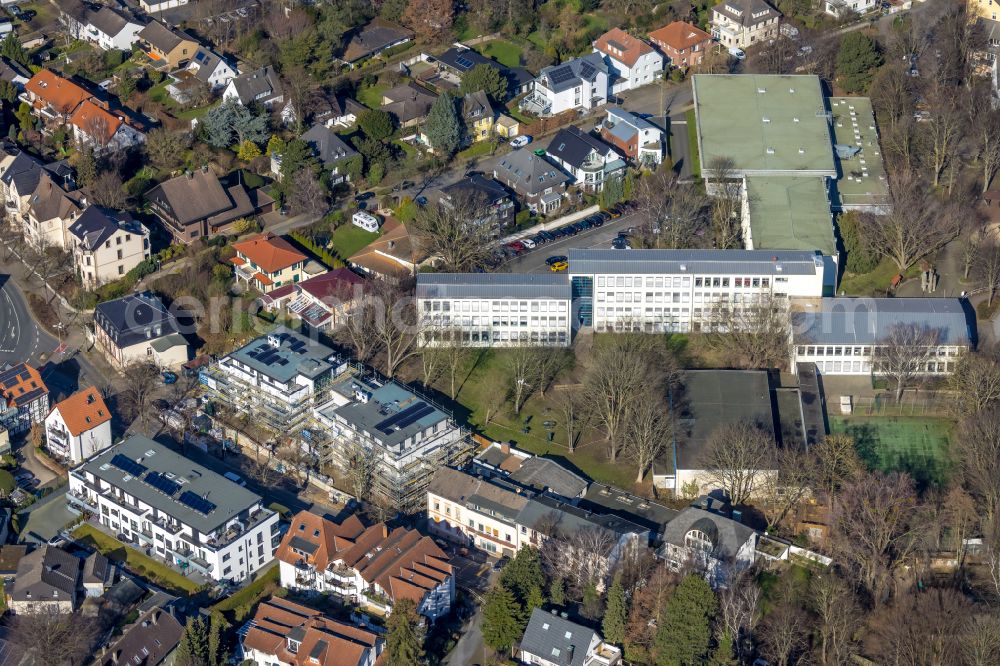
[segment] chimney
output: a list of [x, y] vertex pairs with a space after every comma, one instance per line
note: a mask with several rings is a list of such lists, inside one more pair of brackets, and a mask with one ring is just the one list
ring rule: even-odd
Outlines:
[[510, 446], [509, 442], [502, 442], [501, 445], [501, 452], [506, 455], [509, 455], [510, 451]]

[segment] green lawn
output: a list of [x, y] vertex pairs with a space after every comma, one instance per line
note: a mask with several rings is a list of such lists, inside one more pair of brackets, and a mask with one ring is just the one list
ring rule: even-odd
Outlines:
[[[855, 274], [845, 273], [838, 288], [838, 293], [843, 293], [849, 296], [884, 296], [891, 283], [892, 279], [898, 272], [896, 265], [890, 259], [883, 259], [873, 271], [863, 274]], [[906, 278], [915, 277], [919, 274], [919, 267], [913, 266], [905, 274]]]
[[370, 233], [346, 221], [334, 231], [331, 237], [331, 241], [336, 252], [339, 257], [345, 260], [379, 237], [379, 233]]
[[483, 44], [478, 47], [480, 52], [488, 57], [492, 58], [501, 64], [507, 67], [517, 67], [521, 66], [521, 62], [522, 48], [516, 44], [506, 40], [498, 39]]
[[[608, 461], [605, 446], [592, 426], [578, 444], [574, 454], [569, 454], [566, 447], [564, 425], [558, 413], [550, 407], [551, 388], [544, 401], [536, 394], [527, 402], [519, 415], [514, 414], [509, 400], [489, 424], [485, 424], [488, 408], [498, 392], [505, 392], [509, 383], [505, 360], [508, 350], [496, 349], [492, 350], [476, 350], [459, 382], [460, 387], [454, 411], [485, 436], [495, 441], [506, 441], [537, 455], [550, 457], [571, 468], [575, 468], [595, 480], [625, 488], [632, 488], [635, 476], [635, 468], [626, 461], [612, 464]], [[443, 378], [437, 382], [438, 389], [446, 396], [450, 391], [450, 379]], [[553, 442], [548, 440], [548, 430], [542, 422], [555, 421]]]
[[105, 534], [93, 526], [85, 523], [76, 528], [72, 534], [80, 542], [96, 549], [115, 562], [125, 562], [130, 570], [175, 594], [190, 595], [198, 590], [199, 585], [166, 565], [153, 559]]
[[470, 147], [456, 154], [458, 159], [470, 159], [487, 156], [491, 154], [492, 147], [490, 141], [481, 141], [473, 143]]
[[218, 611], [224, 613], [235, 610], [243, 606], [249, 607], [256, 604], [264, 598], [271, 595], [278, 587], [280, 575], [280, 569], [277, 562], [273, 562], [264, 572], [258, 574], [256, 580], [229, 596], [221, 600], [211, 607], [211, 611]]
[[692, 175], [696, 178], [701, 177], [700, 164], [700, 159], [698, 147], [696, 119], [694, 110], [693, 109], [686, 112], [686, 125], [688, 136], [689, 148], [691, 153], [692, 165]]
[[942, 485], [947, 478], [949, 442], [954, 422], [947, 419], [931, 417], [860, 417], [830, 416], [831, 432], [853, 435], [860, 456], [870, 468], [885, 471], [897, 471], [908, 472], [922, 487], [929, 484]]
[[381, 106], [383, 93], [388, 90], [387, 86], [377, 84], [373, 86], [362, 86], [358, 88], [355, 99], [371, 109], [377, 109]]

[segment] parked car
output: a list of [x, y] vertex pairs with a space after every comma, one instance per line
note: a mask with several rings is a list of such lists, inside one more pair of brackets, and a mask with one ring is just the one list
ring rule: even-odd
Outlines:
[[742, 49], [735, 47], [731, 47], [728, 51], [730, 56], [736, 59], [741, 61], [746, 58], [746, 54]]
[[163, 384], [170, 385], [176, 383], [177, 379], [177, 375], [175, 373], [168, 371], [164, 371], [162, 374]]
[[367, 192], [361, 193], [355, 196], [355, 201], [358, 202], [366, 201], [376, 196], [374, 192], [369, 191]]
[[516, 149], [521, 148], [528, 145], [532, 141], [532, 137], [527, 135], [522, 135], [516, 137], [510, 141], [511, 147]]
[[550, 242], [556, 239], [556, 236], [549, 231], [542, 230], [537, 236], [543, 238], [545, 242]]
[[536, 248], [536, 243], [530, 238], [525, 238], [520, 240], [520, 241], [524, 247], [530, 250]]
[[546, 258], [546, 264], [550, 266], [560, 262], [567, 262], [568, 260], [567, 256], [563, 255], [556, 255]]
[[507, 244], [506, 248], [507, 247], [514, 251], [516, 255], [517, 254], [523, 253], [526, 249], [525, 245], [519, 241], [514, 241]]
[[550, 264], [549, 268], [551, 272], [561, 272], [567, 270], [568, 266], [568, 261], [557, 261], [557, 262]]
[[545, 236], [544, 237], [542, 232], [541, 232], [530, 238], [536, 245], [541, 245], [548, 242], [549, 238]]
[[426, 206], [428, 202], [428, 200], [426, 196], [421, 195], [417, 197], [416, 196], [415, 202], [420, 206]]
[[611, 245], [613, 249], [631, 249], [631, 246], [629, 242], [627, 237], [619, 236], [611, 241]]

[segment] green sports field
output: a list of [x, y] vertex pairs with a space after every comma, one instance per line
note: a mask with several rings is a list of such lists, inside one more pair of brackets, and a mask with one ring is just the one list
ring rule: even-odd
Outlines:
[[855, 439], [859, 454], [870, 468], [886, 471], [901, 471], [909, 473], [920, 486], [943, 484], [948, 472], [949, 437], [954, 423], [947, 419], [928, 417], [852, 417], [830, 416], [830, 430], [835, 433], [846, 433], [852, 435]]

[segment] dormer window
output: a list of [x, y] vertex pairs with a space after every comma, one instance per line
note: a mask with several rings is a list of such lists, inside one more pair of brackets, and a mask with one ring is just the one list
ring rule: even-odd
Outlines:
[[701, 530], [695, 529], [691, 529], [685, 535], [685, 547], [702, 552], [711, 552], [713, 549], [713, 545], [709, 536]]
[[287, 644], [289, 652], [296, 654], [300, 646], [300, 642], [289, 638], [287, 640]]

